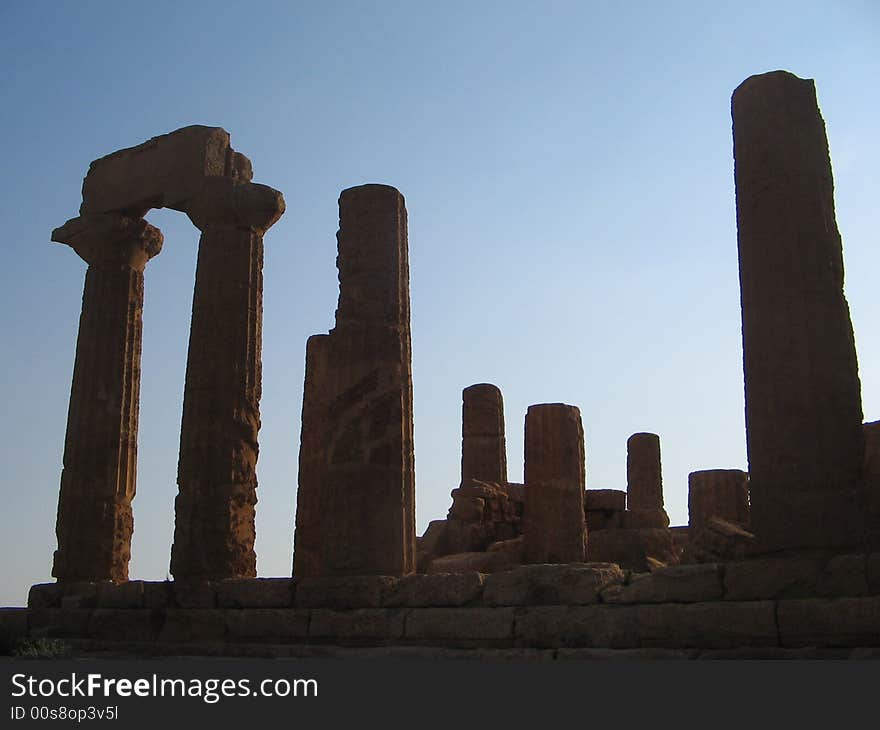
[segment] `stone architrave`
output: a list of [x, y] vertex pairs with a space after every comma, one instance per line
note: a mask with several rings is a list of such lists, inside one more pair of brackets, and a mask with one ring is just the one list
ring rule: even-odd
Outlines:
[[688, 475], [688, 497], [689, 527], [692, 534], [704, 525], [709, 518], [716, 517], [730, 522], [748, 526], [750, 521], [749, 510], [749, 497], [748, 474], [741, 470], [733, 469], [698, 470]]
[[[402, 575], [414, 572], [416, 561], [411, 352], [407, 215], [403, 196], [392, 186], [370, 184], [344, 190], [339, 197], [338, 265], [340, 288], [335, 327], [321, 343], [321, 356], [312, 358], [303, 401], [310, 418], [304, 419], [300, 453], [305, 473], [301, 471], [297, 511], [303, 506], [306, 521], [313, 519], [315, 508], [319, 512], [320, 532], [317, 550], [302, 560], [303, 570], [319, 570], [321, 575]], [[313, 443], [322, 443], [326, 453], [312, 458], [307, 452]], [[297, 519], [306, 529], [302, 539], [312, 540], [307, 523]], [[310, 423], [322, 433], [309, 433]], [[302, 564], [297, 555], [295, 570]]]
[[663, 497], [660, 446], [660, 440], [658, 434], [648, 433], [637, 433], [630, 436], [627, 442], [627, 509], [632, 510], [662, 510], [664, 503]]
[[463, 390], [462, 423], [462, 452], [461, 475], [462, 482], [471, 479], [495, 483], [507, 483], [507, 467], [503, 400], [501, 392], [497, 386], [483, 383], [470, 386]]
[[585, 557], [586, 531], [584, 510], [585, 470], [584, 436], [580, 413], [577, 407], [558, 403], [529, 406], [525, 421], [525, 501], [523, 517], [524, 549], [525, 563], [554, 563], [583, 562]]
[[281, 193], [269, 187], [225, 177], [206, 178], [200, 194], [187, 204], [187, 215], [202, 232], [199, 245], [184, 396], [171, 572], [176, 579], [220, 579], [256, 576], [254, 545], [255, 529], [257, 438], [260, 421], [263, 233], [284, 214], [284, 201]]
[[843, 288], [844, 277], [841, 239], [835, 219], [832, 173], [824, 124], [818, 108], [814, 82], [781, 70], [748, 78], [732, 94], [732, 108], [747, 433], [752, 525], [760, 551], [859, 545], [864, 539], [864, 493], [858, 484], [864, 449], [860, 387], [852, 326]]
[[162, 249], [162, 232], [144, 221], [114, 214], [77, 217], [54, 231], [51, 240], [71, 246], [87, 264], [66, 433], [56, 529], [58, 543], [52, 573], [59, 581], [127, 581], [133, 525], [131, 502], [135, 494], [144, 288], [144, 269], [148, 260]]
[[327, 454], [325, 435], [326, 431], [326, 408], [328, 401], [328, 347], [330, 334], [309, 336], [306, 348], [305, 376], [301, 426], [301, 441], [294, 539], [293, 576], [298, 577], [321, 576], [321, 487], [326, 476]]

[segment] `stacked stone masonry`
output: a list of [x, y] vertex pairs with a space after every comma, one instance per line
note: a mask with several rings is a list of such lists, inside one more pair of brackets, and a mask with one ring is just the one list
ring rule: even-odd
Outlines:
[[253, 652], [295, 653], [327, 646], [375, 647], [402, 646], [479, 650], [676, 650], [691, 658], [709, 651], [774, 656], [808, 648], [842, 651], [849, 647], [880, 647], [880, 554], [856, 554], [822, 558], [781, 558], [663, 568], [651, 573], [632, 573], [612, 564], [529, 565], [494, 574], [456, 574], [239, 580], [191, 583], [171, 582], [87, 583], [47, 584], [32, 587], [28, 609], [5, 609], [0, 620], [8, 635], [56, 637], [98, 647], [152, 647], [149, 651], [201, 651], [205, 643], [220, 643], [233, 654], [236, 646], [263, 645]]

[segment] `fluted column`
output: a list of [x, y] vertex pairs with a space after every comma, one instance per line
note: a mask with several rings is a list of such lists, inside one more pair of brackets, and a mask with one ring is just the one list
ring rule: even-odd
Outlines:
[[463, 390], [462, 421], [462, 451], [461, 474], [462, 482], [469, 479], [498, 483], [507, 483], [507, 466], [503, 399], [500, 389], [495, 385], [483, 383], [469, 386]]
[[283, 215], [284, 202], [280, 192], [266, 186], [219, 177], [206, 179], [202, 192], [185, 210], [202, 233], [199, 245], [184, 396], [171, 572], [176, 579], [217, 579], [255, 576], [256, 570], [254, 514], [256, 501], [257, 436], [260, 424], [263, 233]]
[[321, 540], [321, 493], [327, 470], [327, 408], [329, 392], [328, 373], [328, 355], [330, 335], [313, 335], [307, 340], [304, 389], [301, 424], [301, 445], [299, 455], [299, 471], [294, 538], [294, 552], [293, 575], [297, 577], [316, 576], [321, 574], [322, 557]]
[[[393, 186], [370, 184], [344, 190], [339, 197], [338, 265], [340, 287], [335, 326], [326, 339], [319, 340], [322, 356], [311, 360], [303, 409], [318, 404], [317, 418], [303, 421], [300, 465], [307, 464], [306, 473], [301, 472], [298, 505], [309, 511], [319, 504], [320, 540], [315, 564], [323, 575], [404, 575], [415, 570], [415, 515], [412, 388], [407, 214], [403, 196]], [[310, 422], [321, 428], [322, 463], [312, 462], [307, 450], [317, 437], [308, 431]], [[315, 387], [326, 388], [322, 393], [308, 392]]]
[[582, 562], [585, 557], [586, 531], [584, 508], [585, 472], [584, 436], [579, 408], [563, 404], [542, 404], [529, 406], [525, 421], [525, 498], [523, 522], [525, 561], [529, 563], [553, 563]]
[[864, 540], [864, 497], [859, 483], [864, 449], [860, 387], [852, 325], [843, 289], [844, 277], [841, 237], [835, 219], [832, 173], [824, 124], [818, 108], [814, 82], [781, 70], [748, 78], [733, 92], [732, 108], [745, 390], [745, 409], [752, 524], [760, 548], [766, 551], [858, 545]]
[[58, 542], [52, 573], [60, 581], [127, 581], [133, 523], [131, 501], [135, 495], [144, 284], [144, 269], [148, 260], [162, 249], [162, 232], [142, 220], [109, 213], [75, 218], [53, 232], [51, 240], [69, 245], [89, 264], [85, 279], [66, 434], [56, 528]]

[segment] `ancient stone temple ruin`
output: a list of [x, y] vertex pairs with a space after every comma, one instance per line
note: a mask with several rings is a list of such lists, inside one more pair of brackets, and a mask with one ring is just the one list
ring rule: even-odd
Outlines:
[[133, 525], [131, 502], [135, 492], [144, 277], [146, 262], [162, 250], [162, 233], [142, 219], [149, 209], [165, 207], [184, 212], [201, 231], [184, 393], [174, 541], [170, 571], [177, 578], [213, 579], [256, 576], [254, 516], [261, 377], [262, 270], [263, 235], [284, 213], [284, 201], [280, 192], [253, 182], [250, 160], [232, 149], [227, 131], [193, 125], [92, 162], [84, 182], [80, 215], [52, 232], [52, 240], [71, 246], [88, 264], [71, 394], [57, 520], [58, 545], [52, 574], [60, 581], [127, 581]]
[[[461, 475], [448, 513], [416, 537], [407, 217], [403, 196], [391, 186], [366, 185], [344, 190], [339, 199], [339, 298], [334, 329], [307, 340], [292, 577], [254, 579], [254, 513], [259, 416], [262, 235], [285, 210], [280, 192], [250, 182], [250, 165], [219, 128], [189, 127], [94, 162], [84, 183], [81, 215], [53, 233], [88, 262], [58, 512], [57, 583], [33, 586], [27, 608], [0, 612], [0, 627], [19, 636], [60, 636], [87, 651], [122, 643], [152, 654], [216, 652], [263, 656], [348, 656], [371, 647], [404, 647], [420, 656], [467, 656], [557, 659], [620, 656], [679, 658], [848, 658], [880, 654], [880, 422], [863, 424], [853, 333], [843, 289], [842, 249], [834, 213], [828, 145], [812, 82], [781, 71], [750, 77], [732, 95], [748, 468], [692, 471], [686, 485], [663, 484], [660, 435], [640, 431], [627, 439], [626, 489], [597, 489], [586, 483], [584, 427], [578, 406], [559, 403], [532, 404], [524, 415], [524, 484], [509, 482], [502, 392], [492, 383], [471, 384], [462, 391]], [[174, 582], [127, 580], [135, 475], [143, 270], [162, 245], [161, 233], [141, 219], [150, 207], [184, 210], [201, 230], [186, 381], [172, 569]], [[671, 526], [664, 505], [664, 490], [688, 488], [689, 524]]]

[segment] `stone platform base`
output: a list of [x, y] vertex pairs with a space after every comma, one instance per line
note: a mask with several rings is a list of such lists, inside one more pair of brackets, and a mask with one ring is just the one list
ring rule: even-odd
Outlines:
[[839, 556], [828, 559], [767, 559], [737, 563], [676, 566], [649, 573], [629, 573], [609, 563], [522, 566], [506, 572], [345, 578], [261, 579], [207, 583], [44, 584], [32, 587], [28, 609], [0, 609], [0, 627], [9, 638], [60, 638], [75, 653], [97, 656], [157, 656], [386, 657], [562, 660], [566, 659], [821, 658], [880, 658], [880, 554]]

